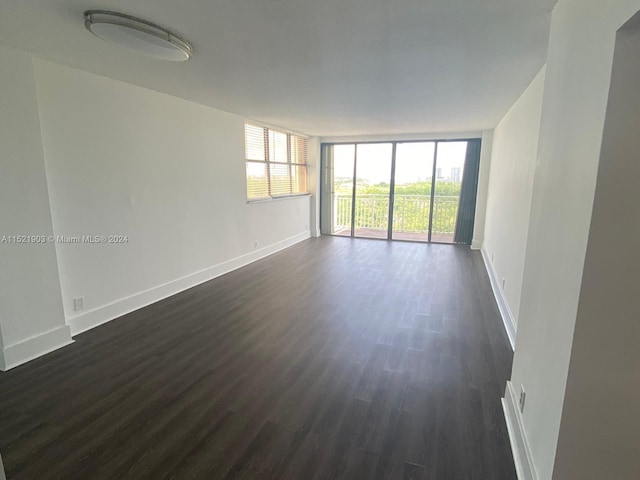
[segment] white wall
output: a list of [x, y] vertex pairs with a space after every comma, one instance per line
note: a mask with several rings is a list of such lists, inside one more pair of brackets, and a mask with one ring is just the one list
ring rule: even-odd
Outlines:
[[533, 185], [536, 162], [545, 74], [543, 68], [500, 122], [494, 131], [484, 232], [483, 253], [496, 280], [494, 288], [498, 288], [506, 303], [513, 331], [517, 330], [517, 323], [520, 301]]
[[[0, 235], [38, 235], [46, 238], [45, 244], [0, 244], [0, 369], [9, 368], [71, 342], [70, 336], [243, 265], [308, 237], [316, 217], [309, 196], [248, 204], [245, 199], [244, 118], [131, 85], [39, 60], [25, 53], [0, 46], [0, 143], [2, 150], [0, 184]], [[50, 236], [71, 236], [123, 235], [128, 241], [118, 244], [86, 244], [51, 242]], [[84, 310], [74, 311], [73, 298], [84, 297]]]
[[[52, 235], [52, 228], [49, 202], [31, 57], [26, 54], [0, 46], [0, 146], [2, 152], [0, 158], [0, 236], [31, 235], [45, 238]], [[53, 243], [7, 243], [0, 243], [0, 325], [3, 347], [0, 363], [2, 369], [14, 366], [41, 353], [52, 350], [71, 341], [69, 330], [65, 323], [61, 300], [55, 249]]]
[[[236, 267], [309, 236], [310, 197], [302, 197], [252, 204], [246, 203], [243, 118], [156, 92], [40, 60], [34, 60], [37, 91], [55, 234], [67, 236], [88, 235], [126, 235], [129, 242], [121, 244], [56, 244], [65, 312], [74, 333], [78, 332]], [[85, 312], [73, 312], [73, 298], [83, 296]]]
[[[567, 378], [593, 202], [613, 56], [615, 35], [618, 28], [640, 9], [640, 0], [560, 0], [553, 13], [546, 73], [539, 142], [526, 253], [516, 346], [511, 380], [518, 390], [523, 384], [527, 392], [527, 400], [522, 419], [539, 479], [552, 479]], [[615, 248], [616, 239], [612, 239], [611, 248]], [[558, 475], [558, 479], [575, 478]], [[613, 388], [610, 395], [617, 395]]]
[[554, 478], [604, 479], [634, 479], [640, 477], [640, 321], [638, 302], [640, 290], [640, 221], [638, 207], [640, 203], [640, 157], [638, 147], [638, 128], [640, 118], [640, 13], [631, 27], [618, 34], [596, 189], [573, 344], [554, 472]]

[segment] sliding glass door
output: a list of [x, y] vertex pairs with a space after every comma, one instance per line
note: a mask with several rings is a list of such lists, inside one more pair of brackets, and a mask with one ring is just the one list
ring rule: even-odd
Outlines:
[[389, 214], [392, 156], [392, 144], [388, 143], [362, 144], [356, 146], [354, 229], [354, 236], [368, 238], [388, 238]]
[[322, 233], [345, 236], [426, 242], [470, 244], [472, 236], [480, 152], [480, 139], [459, 141], [426, 141], [329, 144], [323, 145], [323, 176], [321, 216]]
[[433, 208], [431, 241], [441, 243], [454, 243], [454, 238], [458, 213], [467, 146], [466, 142], [442, 142], [438, 144], [436, 161], [434, 197]]
[[355, 154], [356, 145], [335, 145], [328, 152], [332, 157], [332, 180], [331, 205], [332, 213], [331, 234], [343, 236], [353, 236], [352, 210], [353, 206]]
[[393, 205], [392, 239], [429, 242], [430, 212], [435, 142], [410, 142], [408, 143], [398, 143], [396, 147]]

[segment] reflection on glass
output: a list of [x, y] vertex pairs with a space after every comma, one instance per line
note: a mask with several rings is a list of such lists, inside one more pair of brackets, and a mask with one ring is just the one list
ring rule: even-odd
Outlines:
[[354, 222], [355, 236], [371, 238], [387, 238], [389, 221], [389, 202], [392, 156], [392, 143], [381, 143], [379, 144], [359, 144], [357, 148], [356, 171], [356, 186]]
[[354, 171], [355, 145], [333, 145], [333, 199], [332, 203], [333, 209], [332, 235], [351, 236], [352, 210], [353, 179]]
[[440, 142], [438, 146], [436, 165], [435, 190], [433, 212], [431, 242], [453, 243], [454, 239], [460, 193], [464, 171], [464, 166], [467, 147], [467, 142]]
[[401, 240], [428, 241], [430, 204], [432, 183], [434, 152], [435, 142], [420, 142], [418, 143], [399, 143], [396, 147], [395, 180], [393, 215], [393, 224], [392, 238]]

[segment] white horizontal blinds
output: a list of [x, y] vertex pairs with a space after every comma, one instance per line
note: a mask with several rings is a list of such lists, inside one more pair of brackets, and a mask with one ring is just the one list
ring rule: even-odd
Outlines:
[[277, 131], [269, 130], [269, 149], [271, 166], [270, 167], [271, 196], [291, 195], [291, 177], [288, 162], [288, 152], [287, 148], [288, 142], [288, 135]]
[[291, 163], [294, 164], [291, 168], [292, 182], [292, 194], [307, 193], [307, 141], [305, 138], [294, 135], [290, 135], [290, 142], [289, 147]]
[[273, 197], [287, 195], [291, 195], [291, 181], [290, 166], [287, 164], [271, 164], [270, 166], [271, 194]]
[[307, 164], [307, 142], [306, 138], [300, 137], [296, 135], [290, 135], [290, 157], [292, 163], [303, 164]]
[[264, 128], [248, 124], [245, 124], [245, 138], [246, 160], [262, 161], [263, 162], [267, 161], [265, 149], [266, 144], [265, 137], [266, 133]]
[[292, 193], [295, 194], [307, 193], [307, 169], [306, 165], [291, 165], [292, 173]]
[[264, 128], [248, 124], [245, 124], [245, 138], [247, 191], [247, 199], [256, 199], [269, 198], [269, 182], [267, 158], [267, 151], [268, 139], [265, 137], [266, 133]]
[[245, 140], [247, 171], [247, 196], [249, 200], [307, 193], [307, 150], [306, 139], [302, 137], [277, 131], [262, 127], [245, 124]]
[[271, 130], [269, 130], [269, 162], [287, 163], [288, 161], [287, 153], [288, 135], [287, 134]]

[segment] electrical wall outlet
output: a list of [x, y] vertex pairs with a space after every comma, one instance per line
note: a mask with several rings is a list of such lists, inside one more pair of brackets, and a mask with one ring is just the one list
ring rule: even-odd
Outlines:
[[525, 412], [524, 411], [526, 398], [526, 391], [524, 390], [524, 386], [521, 385], [520, 395], [519, 402], [519, 408], [521, 413]]
[[84, 308], [84, 297], [78, 297], [73, 299], [73, 305], [74, 311], [82, 311]]

